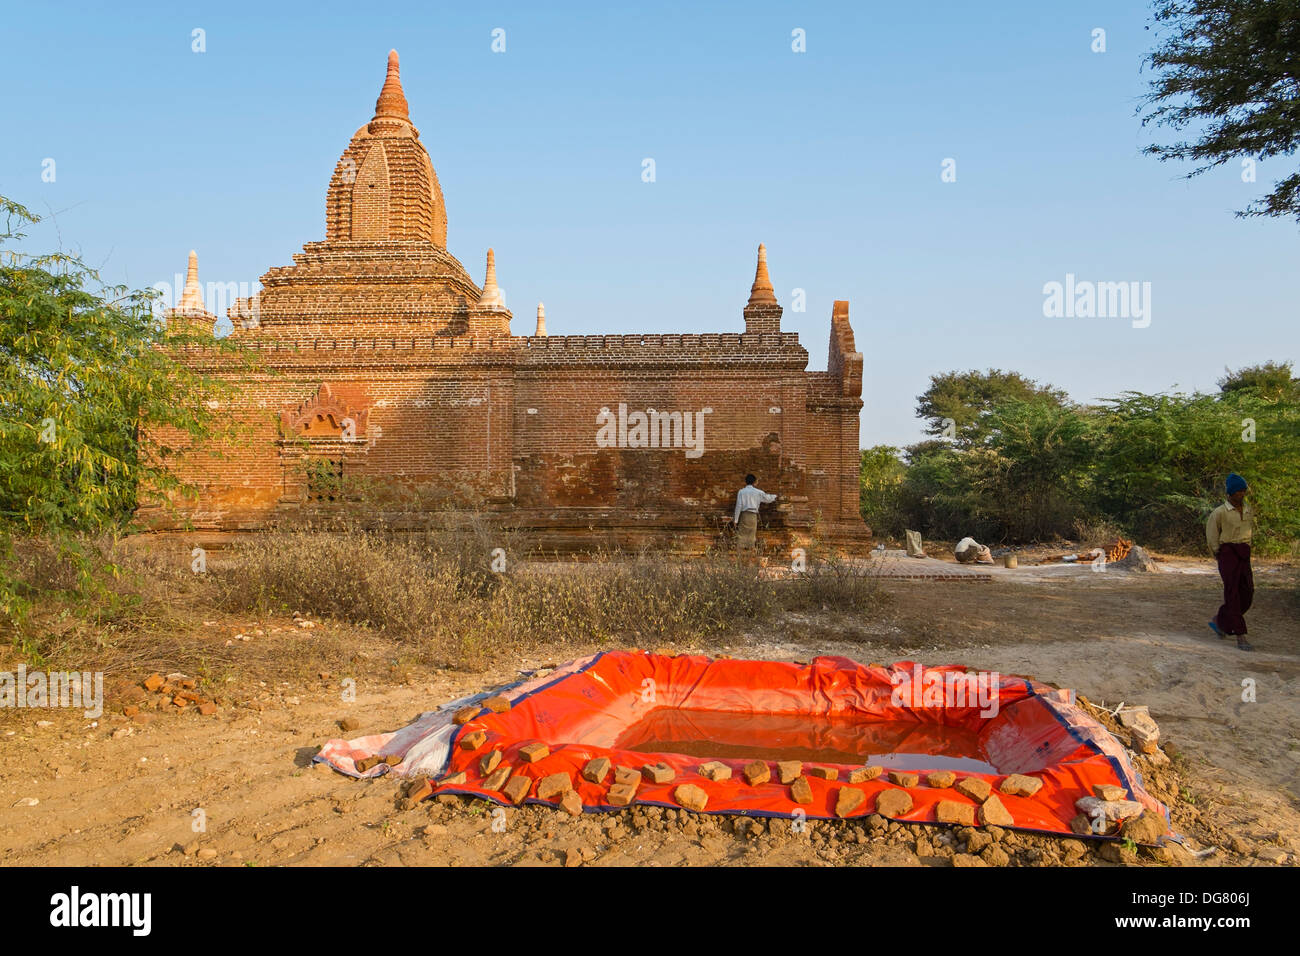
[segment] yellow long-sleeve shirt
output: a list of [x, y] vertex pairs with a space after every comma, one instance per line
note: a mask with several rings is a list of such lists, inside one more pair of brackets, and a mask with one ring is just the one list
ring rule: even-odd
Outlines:
[[1251, 543], [1254, 523], [1254, 515], [1252, 507], [1248, 501], [1244, 503], [1241, 511], [1236, 510], [1229, 502], [1224, 502], [1211, 513], [1207, 521], [1206, 528], [1207, 542], [1212, 552], [1217, 554], [1221, 543]]

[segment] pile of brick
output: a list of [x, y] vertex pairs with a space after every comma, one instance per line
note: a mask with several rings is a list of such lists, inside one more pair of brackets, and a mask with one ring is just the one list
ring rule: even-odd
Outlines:
[[160, 673], [153, 673], [138, 685], [134, 685], [124, 693], [123, 715], [129, 718], [137, 718], [147, 709], [177, 713], [194, 711], [203, 716], [212, 716], [218, 712], [218, 705], [210, 698], [200, 693], [197, 679], [175, 672], [164, 676]]
[[[694, 779], [677, 781], [677, 771], [663, 761], [638, 767], [615, 765], [609, 757], [601, 756], [588, 760], [580, 775], [588, 783], [607, 787], [603, 802], [621, 808], [635, 803], [642, 782], [658, 787], [676, 783], [670, 792], [671, 799], [686, 811], [703, 812], [708, 808], [709, 794], [702, 782], [716, 783], [733, 779], [733, 768], [719, 760], [709, 760], [695, 767]], [[995, 794], [991, 784], [978, 776], [960, 777], [950, 770], [927, 773], [924, 784], [931, 789], [950, 789], [965, 799], [941, 800], [935, 805], [934, 822], [967, 826], [1015, 826], [1015, 818], [997, 794], [1031, 799], [1043, 788], [1041, 778], [1015, 773], [1003, 777]], [[535, 793], [536, 799], [551, 803], [577, 816], [584, 806], [567, 770], [536, 777], [516, 772], [500, 749], [491, 749], [477, 758], [481, 789], [495, 793], [516, 806]], [[888, 786], [872, 793], [857, 786], [877, 779], [886, 773], [880, 765], [851, 768], [835, 794], [835, 814], [841, 819], [877, 814], [890, 819], [902, 818], [913, 810], [914, 802], [908, 791], [921, 785], [921, 774], [903, 770], [888, 771]], [[840, 769], [821, 765], [806, 766], [799, 760], [775, 761], [753, 760], [740, 770], [747, 787], [783, 787], [795, 805], [810, 805], [816, 800], [809, 778], [838, 782]], [[545, 743], [532, 742], [518, 749], [517, 760], [522, 764], [538, 764], [551, 754]], [[475, 752], [487, 742], [484, 731], [474, 731], [460, 738], [461, 749]], [[482, 712], [480, 707], [469, 707], [455, 716], [458, 723], [469, 723]], [[459, 772], [454, 782], [445, 777], [437, 787], [465, 784], [466, 773]]]

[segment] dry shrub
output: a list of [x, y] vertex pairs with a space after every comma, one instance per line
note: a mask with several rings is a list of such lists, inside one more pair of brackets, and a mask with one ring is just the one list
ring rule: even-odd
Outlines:
[[459, 601], [462, 584], [455, 559], [447, 557], [426, 542], [398, 539], [375, 532], [338, 533], [307, 531], [281, 531], [259, 536], [237, 545], [209, 567], [216, 604], [229, 611], [279, 612], [294, 611], [407, 635], [441, 625]]
[[782, 606], [788, 610], [816, 611], [820, 610], [858, 614], [879, 608], [884, 598], [880, 583], [880, 571], [834, 557], [829, 557], [810, 566], [804, 571], [783, 582], [779, 594]]
[[119, 539], [107, 537], [68, 538], [60, 544], [38, 539], [16, 540], [5, 560], [4, 573], [17, 594], [31, 606], [25, 614], [2, 622], [10, 641], [33, 666], [78, 665], [93, 660], [100, 669], [110, 669], [120, 662], [123, 646], [134, 637], [182, 626], [179, 613], [195, 583], [187, 568], [188, 560], [171, 562], [159, 556], [142, 554]]
[[[686, 559], [656, 553], [600, 555], [570, 562], [522, 563], [516, 542], [493, 526], [468, 517], [419, 532], [280, 530], [252, 536], [207, 556], [207, 574], [192, 574], [188, 546], [136, 540], [133, 547], [95, 544], [95, 592], [78, 592], [78, 577], [55, 556], [34, 547], [23, 551], [23, 579], [42, 610], [15, 645], [30, 660], [122, 672], [167, 666], [217, 678], [243, 667], [269, 671], [336, 666], [362, 635], [327, 637], [320, 631], [233, 648], [195, 631], [196, 620], [217, 610], [236, 615], [283, 615], [295, 611], [373, 631], [375, 641], [397, 651], [399, 658], [476, 669], [497, 656], [568, 647], [576, 651], [616, 642], [636, 645], [694, 640], [762, 623], [786, 610], [805, 609], [861, 612], [872, 605], [879, 593], [876, 579], [834, 559], [812, 562], [809, 571], [784, 582], [761, 579], [757, 568], [726, 553]], [[493, 570], [503, 551], [508, 565]]]
[[481, 663], [487, 654], [546, 644], [604, 642], [619, 637], [695, 637], [717, 632], [740, 621], [765, 618], [773, 609], [770, 585], [759, 581], [755, 570], [719, 556], [681, 562], [648, 555], [574, 563], [557, 570], [492, 571], [493, 553], [503, 539], [496, 531], [471, 523], [461, 527], [403, 535], [287, 531], [267, 534], [238, 545], [209, 571], [217, 604], [230, 611], [297, 611], [382, 630], [421, 645], [427, 653], [458, 663]]

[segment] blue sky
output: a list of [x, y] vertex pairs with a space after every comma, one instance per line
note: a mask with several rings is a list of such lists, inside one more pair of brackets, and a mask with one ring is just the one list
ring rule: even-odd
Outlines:
[[[371, 117], [390, 48], [398, 48], [410, 111], [441, 180], [449, 214], [448, 247], [480, 282], [486, 248], [493, 245], [517, 333], [530, 334], [537, 300], [545, 300], [550, 333], [740, 331], [758, 242], [765, 242], [786, 330], [799, 332], [814, 368], [824, 368], [832, 300], [846, 298], [865, 367], [861, 444], [907, 444], [922, 437], [913, 406], [931, 374], [957, 368], [1012, 368], [1086, 401], [1127, 390], [1211, 389], [1225, 366], [1300, 358], [1297, 225], [1232, 216], [1294, 167], [1283, 159], [1260, 164], [1252, 185], [1233, 164], [1196, 179], [1140, 153], [1152, 134], [1135, 115], [1149, 77], [1140, 66], [1154, 40], [1145, 3], [1008, 1], [1000, 3], [541, 4], [239, 4], [5, 5], [0, 192], [51, 218], [32, 232], [28, 247], [76, 249], [109, 280], [141, 287], [172, 279], [195, 247], [204, 282], [250, 282], [324, 234], [325, 184], [353, 132]], [[1126, 318], [1044, 318], [1044, 284], [1070, 275], [1087, 280], [1151, 282], [1151, 324], [1138, 329]], [[807, 311], [790, 310], [794, 288], [806, 290]], [[642, 182], [642, 159], [655, 159], [656, 182]], [[1092, 52], [1094, 28], [1105, 29], [1106, 53]], [[493, 29], [505, 29], [505, 53], [491, 51]], [[205, 30], [206, 52], [192, 53], [193, 29]], [[956, 182], [941, 181], [942, 163], [956, 160]], [[795, 28], [806, 32], [806, 53], [791, 50]], [[55, 159], [55, 182], [41, 180], [45, 159]]]

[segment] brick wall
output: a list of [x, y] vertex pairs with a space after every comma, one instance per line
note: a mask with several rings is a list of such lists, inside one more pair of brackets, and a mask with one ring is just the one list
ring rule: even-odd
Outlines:
[[[326, 240], [307, 244], [291, 265], [268, 270], [257, 298], [240, 300], [229, 311], [233, 334], [256, 358], [257, 372], [235, 369], [210, 348], [188, 347], [184, 358], [196, 367], [237, 381], [236, 397], [215, 411], [235, 436], [188, 451], [175, 470], [197, 493], [176, 501], [180, 514], [142, 509], [155, 525], [231, 530], [261, 528], [293, 516], [343, 510], [367, 519], [413, 523], [455, 490], [546, 546], [708, 543], [729, 519], [746, 472], [782, 500], [762, 513], [770, 536], [784, 541], [808, 534], [816, 522], [834, 540], [861, 546], [869, 535], [858, 513], [858, 421], [863, 359], [855, 350], [846, 301], [834, 303], [828, 371], [807, 371], [808, 356], [795, 334], [784, 332], [762, 245], [741, 333], [512, 337], [509, 312], [494, 307], [446, 246], [447, 220], [439, 181], [409, 115], [394, 51], [372, 120], [357, 130], [336, 167], [326, 193]], [[643, 415], [675, 446], [641, 445]]]

